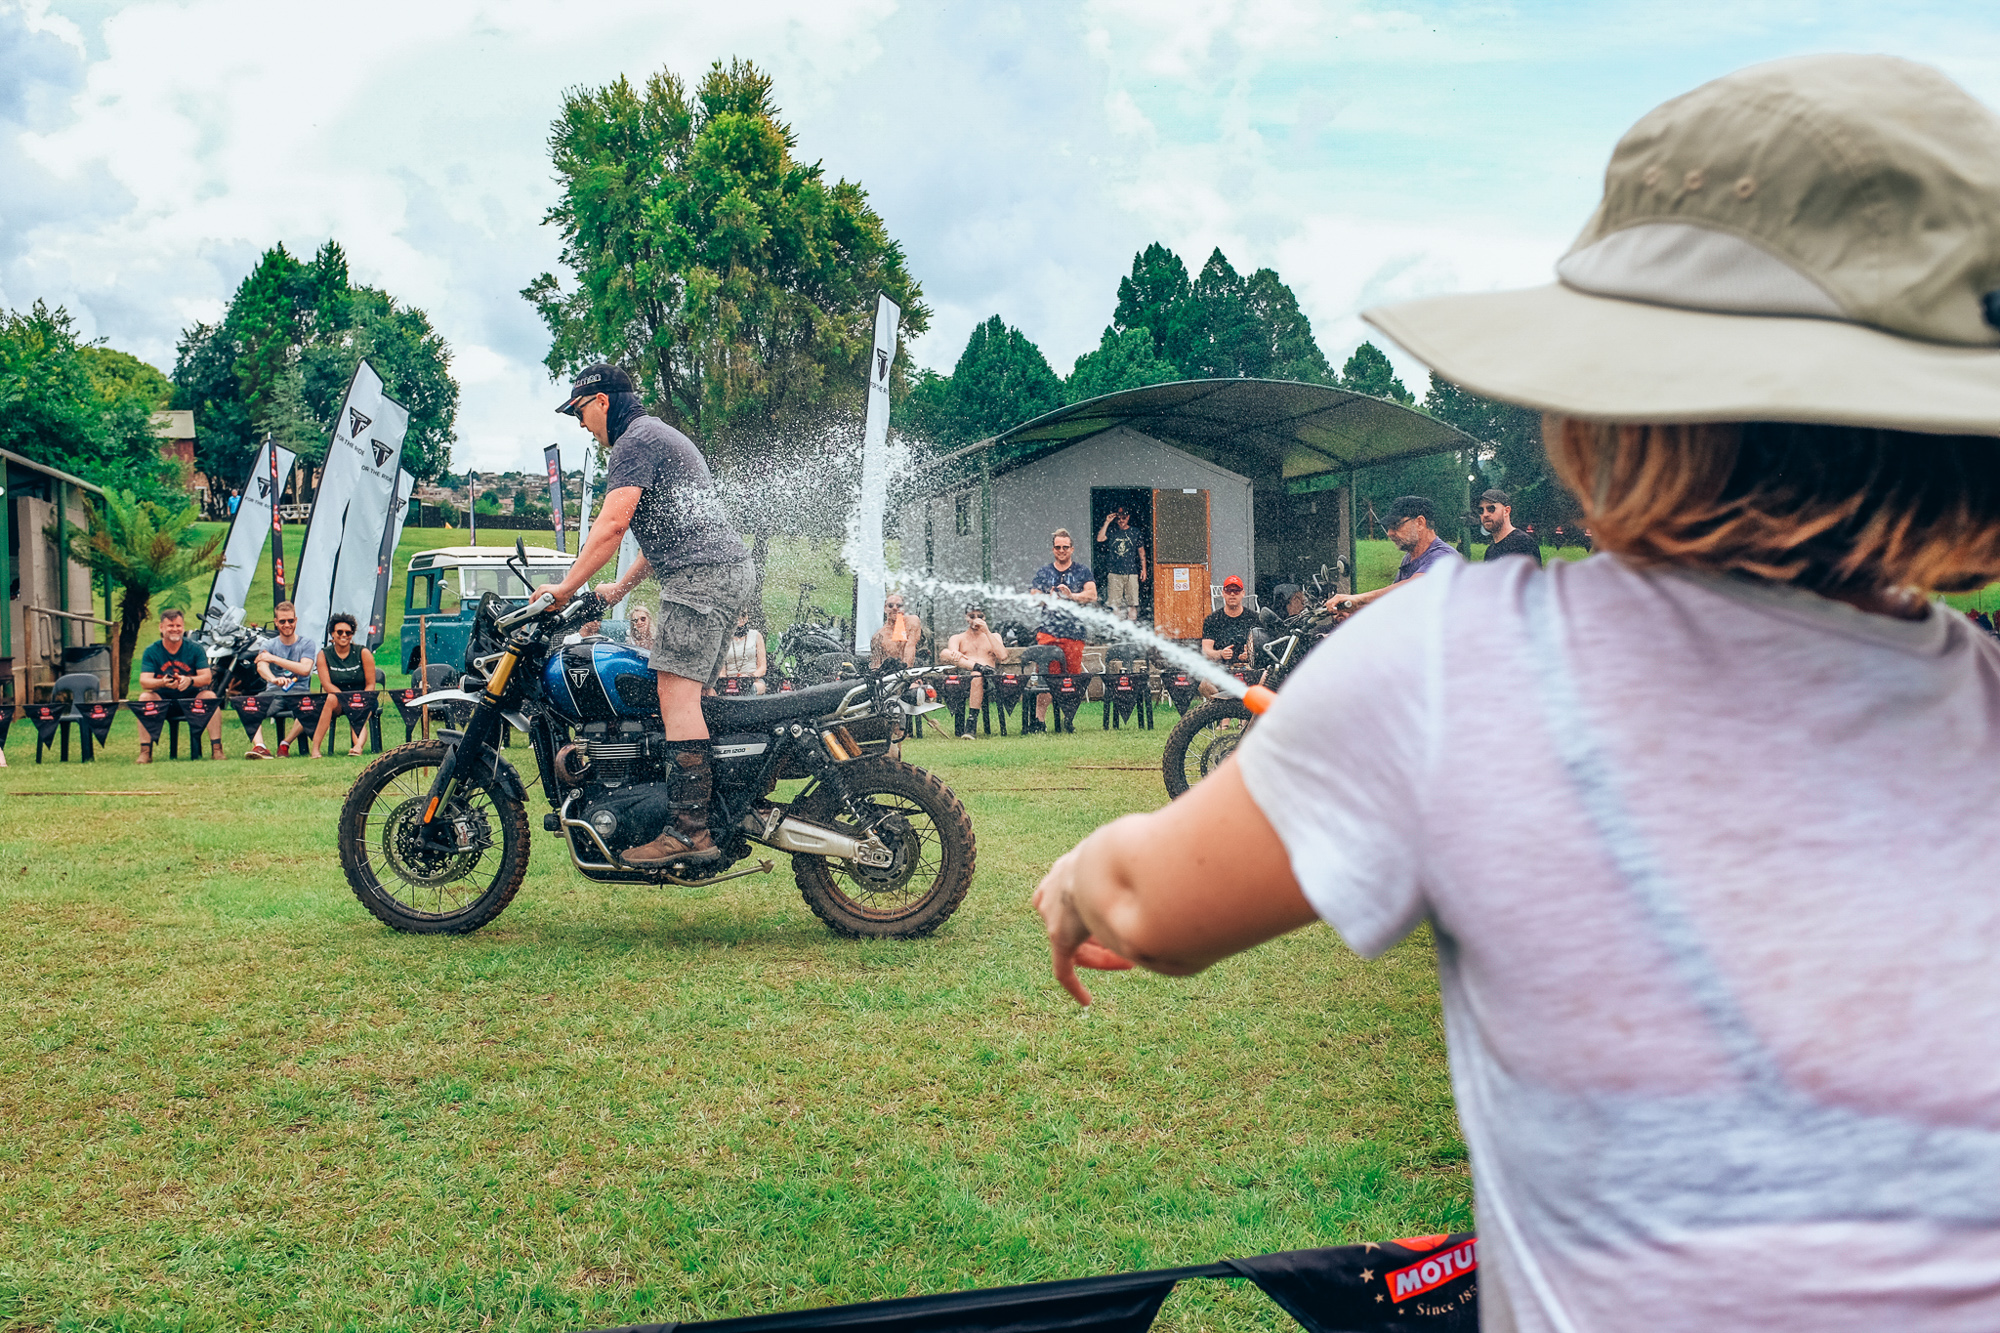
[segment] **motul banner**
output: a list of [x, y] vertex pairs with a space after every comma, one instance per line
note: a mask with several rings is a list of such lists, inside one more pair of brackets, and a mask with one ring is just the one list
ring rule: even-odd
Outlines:
[[394, 577], [394, 556], [403, 534], [415, 484], [409, 472], [399, 469], [389, 520], [385, 527], [379, 553], [374, 600], [368, 621], [366, 645], [371, 648], [379, 647], [383, 641], [387, 607]]
[[880, 578], [887, 479], [887, 443], [890, 373], [896, 351], [900, 307], [885, 295], [878, 297], [873, 348], [870, 359], [857, 522], [857, 538], [863, 564], [857, 566], [856, 605], [854, 651], [869, 652], [872, 638], [881, 623], [885, 589]]
[[389, 523], [409, 411], [388, 397], [380, 376], [365, 359], [359, 363], [335, 423], [319, 491], [316, 495], [292, 596], [297, 607], [299, 632], [324, 644], [328, 621], [336, 610], [360, 617], [373, 607], [384, 524]]
[[292, 451], [274, 445], [267, 436], [249, 473], [229, 530], [224, 549], [224, 562], [217, 572], [201, 620], [203, 626], [230, 607], [240, 612], [246, 605], [255, 567], [273, 530], [274, 506], [296, 459]]
[[549, 487], [550, 505], [552, 513], [556, 550], [566, 553], [562, 482], [559, 445], [549, 445], [544, 451]]

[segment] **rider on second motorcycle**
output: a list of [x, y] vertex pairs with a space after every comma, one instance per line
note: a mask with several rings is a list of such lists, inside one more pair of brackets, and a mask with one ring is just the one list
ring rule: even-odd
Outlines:
[[650, 842], [628, 849], [619, 859], [636, 869], [719, 860], [707, 823], [713, 779], [708, 728], [701, 709], [702, 691], [718, 673], [738, 613], [753, 597], [757, 577], [750, 554], [721, 507], [708, 466], [690, 438], [643, 410], [628, 374], [614, 365], [597, 364], [580, 371], [559, 411], [574, 416], [608, 453], [604, 502], [566, 578], [546, 588], [559, 608], [613, 557], [629, 527], [641, 554], [624, 576], [596, 590], [608, 605], [622, 600], [651, 571], [659, 580], [661, 599], [650, 652], [666, 739], [672, 748], [668, 773], [674, 786], [671, 822]]

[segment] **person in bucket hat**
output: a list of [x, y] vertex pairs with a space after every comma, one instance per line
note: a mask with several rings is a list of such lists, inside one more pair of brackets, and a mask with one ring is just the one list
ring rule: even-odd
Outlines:
[[[1111, 823], [1059, 860], [1036, 891], [1059, 979], [1086, 1003], [1076, 964], [1190, 973], [1319, 917], [1371, 958], [1427, 922], [1436, 945], [1454, 1093], [1475, 1184], [1481, 1326], [1492, 1330], [2000, 1328], [2000, 906], [1985, 879], [2000, 788], [2000, 646], [1928, 595], [2000, 578], [2000, 118], [1934, 70], [1886, 57], [1822, 56], [1752, 67], [1699, 88], [1646, 115], [1615, 148], [1601, 204], [1545, 288], [1425, 299], [1364, 316], [1456, 384], [1541, 411], [1551, 466], [1580, 499], [1599, 553], [1584, 562], [1449, 564], [1336, 633], [1299, 668], [1229, 761], [1168, 808]], [[1507, 755], [1506, 780], [1466, 779], [1452, 758]]]

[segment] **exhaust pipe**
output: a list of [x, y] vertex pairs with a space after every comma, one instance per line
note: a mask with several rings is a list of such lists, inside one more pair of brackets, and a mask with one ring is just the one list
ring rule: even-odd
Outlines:
[[824, 856], [874, 866], [885, 866], [893, 863], [893, 854], [873, 835], [863, 842], [828, 826], [785, 814], [774, 826], [752, 835], [776, 849], [794, 853]]

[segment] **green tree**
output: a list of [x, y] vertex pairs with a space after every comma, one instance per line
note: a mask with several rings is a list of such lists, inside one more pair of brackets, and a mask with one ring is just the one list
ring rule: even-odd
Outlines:
[[67, 535], [51, 529], [48, 536], [60, 546], [66, 545], [72, 557], [121, 590], [114, 676], [116, 697], [125, 697], [130, 679], [133, 649], [148, 620], [153, 598], [174, 592], [202, 574], [212, 574], [222, 563], [226, 532], [218, 531], [204, 538], [195, 529], [197, 510], [191, 502], [163, 503], [137, 498], [131, 490], [107, 490], [99, 502], [86, 502], [83, 526], [72, 525]]
[[986, 438], [1061, 406], [1064, 387], [1034, 343], [996, 315], [974, 328], [950, 378], [930, 375], [921, 379], [906, 405], [904, 430], [935, 445], [955, 445]]
[[1343, 366], [1338, 387], [1413, 406], [1416, 400], [1396, 375], [1386, 355], [1370, 342], [1363, 341]]
[[1182, 378], [1276, 378], [1330, 384], [1336, 380], [1293, 293], [1273, 269], [1259, 269], [1245, 281], [1217, 247], [1192, 281], [1183, 262], [1162, 244], [1153, 243], [1134, 257], [1132, 273], [1119, 282], [1113, 328], [1120, 332], [1142, 329], [1151, 335], [1156, 355], [1174, 366]]
[[1178, 368], [1158, 355], [1149, 332], [1144, 329], [1128, 329], [1121, 333], [1107, 326], [1098, 348], [1078, 358], [1063, 388], [1063, 402], [1073, 403], [1121, 390], [1181, 379]]
[[[822, 166], [795, 159], [796, 135], [779, 117], [769, 78], [745, 60], [714, 64], [690, 97], [678, 76], [662, 70], [637, 90], [626, 80], [569, 93], [548, 142], [563, 194], [543, 220], [560, 229], [571, 288], [546, 272], [523, 290], [551, 332], [547, 366], [559, 378], [601, 359], [629, 369], [648, 408], [693, 431], [755, 439], [842, 396], [858, 395], [865, 381], [877, 293], [887, 293], [902, 309], [899, 340], [923, 332], [930, 316], [896, 243], [858, 185], [844, 180], [828, 184]], [[892, 393], [907, 390], [898, 355]]]
[[310, 465], [323, 461], [337, 413], [357, 365], [365, 356], [382, 376], [390, 396], [411, 409], [403, 463], [419, 480], [432, 481], [448, 467], [459, 390], [450, 373], [450, 349], [420, 309], [402, 306], [385, 291], [352, 284], [343, 251], [330, 239], [309, 261], [299, 261], [280, 244], [265, 252], [237, 289], [223, 318], [216, 325], [198, 324], [184, 332], [177, 348], [172, 406], [195, 410], [197, 464], [224, 484], [240, 484], [267, 433]]
[[180, 484], [176, 471], [162, 460], [150, 420], [157, 403], [143, 378], [124, 364], [137, 360], [81, 342], [67, 311], [36, 302], [28, 312], [0, 310], [0, 447], [73, 473], [107, 488], [128, 487], [149, 498], [168, 494]]
[[155, 367], [131, 354], [103, 346], [84, 345], [79, 347], [78, 353], [101, 398], [110, 401], [128, 397], [136, 399], [154, 410], [166, 408], [174, 389], [171, 380]]
[[1300, 308], [1294, 294], [1273, 269], [1257, 269], [1246, 286], [1245, 303], [1263, 338], [1264, 375], [1273, 379], [1331, 385], [1336, 380], [1329, 363], [1314, 338], [1309, 320]]
[[1546, 538], [1557, 525], [1581, 521], [1581, 505], [1549, 468], [1542, 439], [1540, 414], [1535, 410], [1482, 398], [1431, 373], [1424, 409], [1482, 442], [1487, 484], [1506, 488], [1513, 502], [1513, 521], [1517, 526], [1532, 527]]

